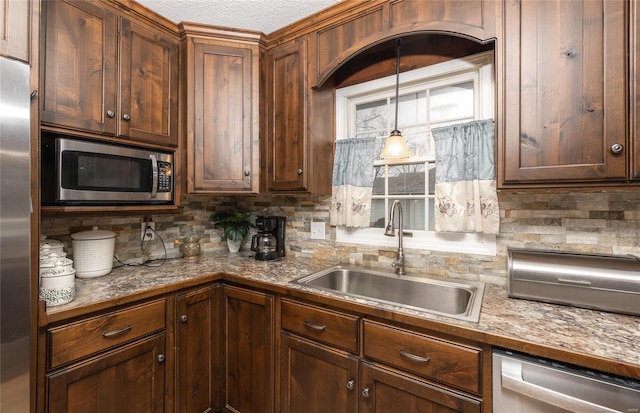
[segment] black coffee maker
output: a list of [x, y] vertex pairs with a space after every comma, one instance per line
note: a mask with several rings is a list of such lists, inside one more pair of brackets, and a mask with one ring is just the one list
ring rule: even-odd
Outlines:
[[280, 259], [285, 256], [285, 231], [286, 217], [280, 216], [257, 216], [256, 219], [257, 234], [252, 237], [251, 250], [255, 252], [255, 259], [260, 260], [267, 261]]

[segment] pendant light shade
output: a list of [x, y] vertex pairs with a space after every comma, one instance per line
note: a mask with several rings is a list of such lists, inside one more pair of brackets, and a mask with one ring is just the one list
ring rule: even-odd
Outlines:
[[399, 96], [400, 45], [402, 40], [397, 38], [396, 43], [397, 58], [396, 63], [396, 85], [395, 104], [396, 102], [395, 111], [395, 127], [386, 141], [382, 152], [380, 155], [381, 158], [390, 159], [399, 159], [411, 157], [411, 154], [401, 133], [398, 129], [398, 118]]
[[394, 130], [386, 140], [385, 145], [381, 154], [379, 155], [383, 158], [388, 159], [396, 159], [407, 158], [411, 156], [411, 154], [404, 139], [399, 130]]

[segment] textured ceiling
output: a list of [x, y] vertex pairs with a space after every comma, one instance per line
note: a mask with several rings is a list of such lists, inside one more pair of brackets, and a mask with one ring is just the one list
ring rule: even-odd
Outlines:
[[137, 0], [138, 2], [155, 11], [166, 18], [176, 23], [184, 21], [220, 26], [245, 29], [259, 31], [267, 34], [272, 32], [338, 2], [339, 0]]

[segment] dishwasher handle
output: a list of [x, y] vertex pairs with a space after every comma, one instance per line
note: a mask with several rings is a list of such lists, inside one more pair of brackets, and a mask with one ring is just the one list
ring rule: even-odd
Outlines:
[[503, 388], [510, 390], [519, 394], [572, 412], [591, 413], [619, 413], [619, 411], [570, 396], [524, 380], [522, 373], [522, 361], [502, 359], [501, 384]]

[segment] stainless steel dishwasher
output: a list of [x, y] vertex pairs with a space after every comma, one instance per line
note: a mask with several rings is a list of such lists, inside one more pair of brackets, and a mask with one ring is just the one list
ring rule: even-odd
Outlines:
[[621, 377], [582, 368], [507, 350], [495, 349], [493, 353], [493, 413], [564, 413], [568, 412], [591, 413], [609, 413], [613, 412], [634, 413], [640, 412], [640, 382]]

